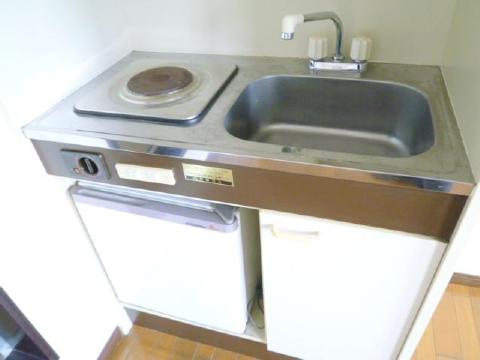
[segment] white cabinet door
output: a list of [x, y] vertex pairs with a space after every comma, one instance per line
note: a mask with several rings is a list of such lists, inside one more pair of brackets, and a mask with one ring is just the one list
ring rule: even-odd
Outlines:
[[446, 247], [446, 244], [428, 237], [309, 217], [268, 211], [261, 211], [263, 279], [267, 341], [269, 350], [305, 359], [366, 360], [384, 360], [396, 358]]

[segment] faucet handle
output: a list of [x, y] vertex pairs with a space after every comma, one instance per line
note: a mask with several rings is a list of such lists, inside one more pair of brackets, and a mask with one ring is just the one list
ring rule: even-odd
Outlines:
[[372, 42], [370, 38], [362, 36], [352, 38], [350, 53], [350, 58], [356, 62], [363, 62], [367, 61], [370, 57], [371, 52]]
[[309, 58], [315, 60], [319, 60], [324, 58], [328, 56], [328, 41], [327, 37], [319, 35], [311, 35], [310, 37], [309, 35], [308, 48], [308, 54]]

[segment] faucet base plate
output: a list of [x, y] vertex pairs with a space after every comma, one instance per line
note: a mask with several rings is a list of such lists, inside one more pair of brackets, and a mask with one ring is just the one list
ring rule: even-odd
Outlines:
[[367, 70], [368, 64], [367, 62], [356, 62], [352, 60], [337, 61], [332, 58], [319, 59], [321, 60], [309, 59], [309, 68], [312, 70], [318, 70], [341, 71], [365, 72]]

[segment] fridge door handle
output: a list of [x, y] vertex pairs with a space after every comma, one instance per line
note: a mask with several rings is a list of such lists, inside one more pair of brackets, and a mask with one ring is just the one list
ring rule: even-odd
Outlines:
[[279, 226], [273, 224], [271, 225], [262, 226], [268, 228], [271, 232], [273, 236], [280, 239], [291, 240], [296, 240], [309, 241], [314, 240], [320, 237], [320, 233], [317, 231], [306, 230], [290, 229], [283, 228]]

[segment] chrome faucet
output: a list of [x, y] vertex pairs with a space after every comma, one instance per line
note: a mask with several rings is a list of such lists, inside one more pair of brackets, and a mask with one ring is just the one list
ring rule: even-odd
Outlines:
[[321, 59], [315, 59], [311, 58], [309, 61], [309, 67], [313, 70], [341, 70], [362, 72], [367, 69], [367, 60], [354, 60], [350, 58], [346, 58], [342, 53], [343, 33], [343, 25], [339, 16], [333, 12], [315, 12], [317, 13], [305, 14], [292, 14], [284, 16], [282, 22], [282, 29], [281, 38], [284, 40], [293, 40], [296, 26], [305, 22], [325, 20], [332, 20], [336, 28], [336, 45], [335, 54], [331, 57], [325, 57]]

